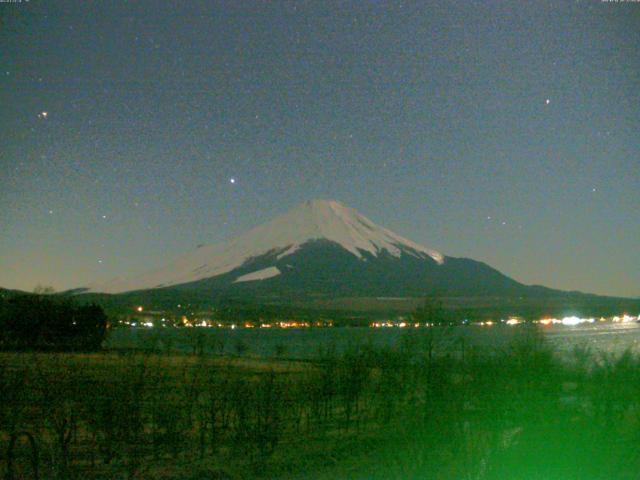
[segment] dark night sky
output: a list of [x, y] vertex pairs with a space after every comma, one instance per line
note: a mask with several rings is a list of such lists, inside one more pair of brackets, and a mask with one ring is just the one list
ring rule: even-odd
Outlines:
[[640, 3], [608, 3], [597, 0], [516, 2], [189, 2], [33, 0], [0, 5], [0, 286], [30, 290], [38, 283], [62, 289], [154, 268], [202, 243], [214, 243], [231, 237], [302, 202], [317, 197], [337, 199], [400, 234], [446, 254], [480, 259], [522, 282], [622, 296], [640, 296]]

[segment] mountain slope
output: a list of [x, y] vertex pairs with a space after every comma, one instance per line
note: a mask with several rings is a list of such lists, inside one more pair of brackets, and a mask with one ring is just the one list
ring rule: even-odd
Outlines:
[[191, 293], [212, 298], [221, 296], [272, 299], [329, 298], [353, 296], [364, 297], [399, 297], [433, 295], [457, 297], [547, 297], [564, 293], [551, 289], [523, 285], [485, 264], [471, 259], [449, 257], [400, 236], [376, 224], [356, 211], [334, 201], [316, 200], [303, 203], [289, 212], [249, 231], [234, 240], [215, 245], [202, 246], [163, 267], [132, 278], [114, 280], [105, 284], [90, 287], [85, 293], [165, 292], [169, 296]]
[[360, 257], [356, 257], [336, 243], [323, 239], [308, 241], [292, 254], [279, 258], [279, 254], [275, 252], [252, 258], [240, 267], [225, 274], [175, 286], [173, 289], [200, 291], [263, 297], [342, 296], [421, 296], [427, 294], [450, 295], [518, 295], [526, 293], [527, 287], [507, 277], [484, 263], [468, 259], [442, 257], [442, 262], [437, 262], [430, 257], [423, 258], [403, 251], [396, 257], [384, 250], [375, 255], [364, 251]]
[[303, 203], [289, 212], [267, 223], [253, 229], [236, 239], [221, 244], [202, 246], [195, 251], [181, 257], [164, 267], [130, 279], [116, 279], [106, 283], [89, 287], [90, 292], [119, 293], [127, 291], [175, 286], [224, 275], [265, 256], [277, 261], [287, 258], [315, 240], [324, 240], [337, 245], [357, 260], [364, 261], [370, 258], [377, 258], [382, 252], [395, 258], [407, 255], [422, 260], [430, 260], [438, 264], [444, 263], [444, 256], [440, 253], [417, 244], [377, 225], [356, 211], [334, 201], [316, 200]]

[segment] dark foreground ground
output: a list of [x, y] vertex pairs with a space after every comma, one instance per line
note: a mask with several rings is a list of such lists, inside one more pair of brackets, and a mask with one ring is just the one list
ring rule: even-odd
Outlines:
[[187, 355], [129, 354], [0, 354], [0, 475], [12, 478], [70, 479], [247, 479], [251, 478], [326, 479], [636, 479], [640, 470], [640, 359], [628, 354], [616, 357], [598, 355], [579, 348], [561, 362], [535, 331], [526, 328], [500, 348], [461, 348], [453, 354], [443, 353], [436, 337], [406, 335], [396, 348], [354, 347], [338, 355], [329, 350], [312, 362]]

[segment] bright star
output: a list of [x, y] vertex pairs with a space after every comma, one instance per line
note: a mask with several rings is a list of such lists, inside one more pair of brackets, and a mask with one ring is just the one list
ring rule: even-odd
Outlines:
[[548, 97], [545, 101], [545, 104], [548, 105], [550, 104], [550, 100]]
[[235, 184], [236, 181], [235, 178], [230, 178], [230, 180], [229, 180], [231, 184]]

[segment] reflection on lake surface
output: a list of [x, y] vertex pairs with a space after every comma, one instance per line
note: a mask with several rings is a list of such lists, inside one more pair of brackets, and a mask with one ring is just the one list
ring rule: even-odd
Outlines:
[[628, 349], [640, 354], [640, 323], [606, 323], [598, 322], [574, 326], [554, 325], [533, 327], [519, 326], [512, 327], [504, 326], [484, 327], [476, 326], [438, 327], [419, 329], [328, 328], [306, 329], [235, 329], [176, 328], [158, 329], [135, 328], [119, 329], [112, 332], [107, 343], [107, 348], [168, 352], [172, 351], [185, 352], [200, 351], [211, 354], [236, 354], [308, 359], [318, 356], [323, 351], [334, 350], [338, 352], [364, 345], [395, 348], [406, 342], [421, 343], [432, 339], [438, 350], [454, 352], [473, 347], [483, 349], [500, 348], [508, 345], [511, 340], [525, 329], [534, 328], [542, 333], [552, 346], [560, 352], [570, 352], [576, 347], [585, 347], [596, 353], [619, 354]]
[[635, 353], [640, 353], [640, 323], [599, 323], [572, 327], [554, 326], [544, 329], [546, 337], [554, 347], [560, 350], [572, 349], [576, 346], [587, 346], [595, 352], [606, 352], [616, 354], [621, 353], [627, 349], [631, 349]]

